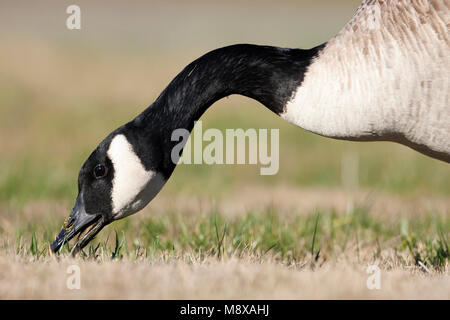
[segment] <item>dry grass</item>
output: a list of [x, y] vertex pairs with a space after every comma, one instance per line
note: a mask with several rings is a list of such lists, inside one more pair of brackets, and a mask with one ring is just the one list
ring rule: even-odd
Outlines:
[[[287, 266], [269, 261], [262, 262], [255, 257], [231, 258], [220, 261], [216, 259], [207, 259], [187, 262], [178, 260], [152, 263], [125, 261], [102, 263], [67, 259], [59, 262], [48, 259], [39, 262], [10, 256], [0, 256], [0, 298], [5, 299], [188, 299], [450, 299], [450, 274], [425, 275], [420, 270], [397, 268], [381, 271], [381, 290], [369, 290], [366, 285], [368, 276], [365, 265], [352, 263], [347, 261], [339, 261], [313, 270], [309, 267]], [[77, 290], [69, 290], [65, 285], [69, 276], [66, 272], [68, 265], [77, 264], [81, 271], [81, 288]]]
[[[3, 232], [0, 241], [4, 244], [0, 249], [0, 298], [5, 299], [249, 299], [450, 299], [450, 270], [447, 259], [446, 264], [438, 269], [428, 264], [425, 268], [414, 262], [411, 251], [400, 248], [401, 239], [396, 236], [385, 236], [386, 228], [375, 240], [370, 232], [365, 231], [360, 221], [355, 224], [357, 234], [352, 228], [345, 248], [340, 248], [340, 242], [327, 237], [323, 232], [319, 233], [314, 256], [310, 252], [310, 234], [303, 240], [299, 239], [300, 247], [306, 247], [306, 251], [293, 258], [284, 257], [281, 249], [266, 250], [247, 246], [241, 251], [232, 246], [233, 235], [231, 230], [223, 243], [224, 249], [219, 253], [214, 244], [208, 249], [189, 240], [186, 246], [179, 246], [180, 240], [179, 220], [170, 220], [168, 235], [162, 231], [147, 244], [141, 230], [151, 220], [155, 226], [162, 221], [167, 221], [167, 212], [181, 212], [189, 237], [208, 236], [208, 231], [199, 234], [198, 224], [209, 219], [208, 212], [213, 206], [211, 200], [188, 200], [183, 196], [170, 199], [160, 198], [152, 209], [147, 209], [124, 224], [115, 225], [114, 229], [126, 236], [118, 241], [128, 241], [131, 254], [125, 254], [124, 249], [118, 258], [112, 259], [110, 254], [117, 249], [104, 247], [105, 237], [111, 236], [111, 231], [105, 230], [99, 241], [100, 247], [95, 258], [81, 257], [74, 259], [63, 255], [57, 258], [41, 254], [32, 254], [28, 238], [14, 239], [14, 231], [24, 227], [24, 221], [34, 224], [39, 231], [43, 222], [46, 229], [57, 230], [59, 222], [64, 218], [68, 208], [62, 204], [52, 203], [34, 203], [21, 209], [3, 208], [0, 228]], [[286, 200], [278, 194], [303, 196], [312, 200], [317, 207], [338, 210], [341, 202], [345, 203], [348, 198], [358, 198], [357, 194], [347, 193], [337, 190], [296, 190], [285, 187], [271, 189], [253, 188], [220, 200], [216, 205], [229, 214], [228, 219], [243, 219], [249, 210], [258, 214], [258, 207], [266, 205], [276, 211], [282, 221], [291, 221], [299, 214], [308, 214], [293, 209], [289, 203], [272, 201], [276, 199]], [[369, 214], [371, 219], [378, 219], [388, 225], [405, 218], [416, 222], [418, 227], [427, 215], [425, 208], [416, 208], [413, 214], [408, 215], [411, 199], [379, 194], [378, 199], [385, 207], [394, 207], [400, 212], [400, 216], [373, 209], [380, 208], [376, 200]], [[377, 264], [381, 270], [381, 290], [369, 290], [366, 285], [368, 277], [367, 266]], [[70, 275], [66, 272], [69, 265], [78, 265], [81, 271], [81, 289], [69, 290], [65, 284]], [[176, 246], [174, 251], [161, 248], [154, 250], [155, 238], [161, 244], [168, 239], [173, 240]], [[133, 242], [139, 241], [146, 254], [131, 252]], [[417, 251], [422, 253], [426, 251], [424, 239], [419, 237]], [[44, 251], [47, 244], [38, 238], [38, 252]], [[343, 223], [347, 211], [336, 211], [343, 219], [337, 218], [336, 222]], [[249, 230], [256, 241], [260, 228]], [[448, 219], [449, 211], [440, 211], [441, 218]], [[436, 198], [436, 204], [440, 202], [445, 207], [446, 199]], [[229, 203], [239, 203], [241, 207], [232, 207]], [[48, 220], [56, 216], [58, 222], [53, 223]], [[283, 232], [294, 232], [289, 227]], [[334, 232], [342, 233], [345, 227]], [[259, 202], [254, 199], [266, 199]], [[256, 221], [265, 221], [263, 217]], [[282, 222], [278, 227], [284, 228]], [[219, 233], [223, 230], [220, 224]]]

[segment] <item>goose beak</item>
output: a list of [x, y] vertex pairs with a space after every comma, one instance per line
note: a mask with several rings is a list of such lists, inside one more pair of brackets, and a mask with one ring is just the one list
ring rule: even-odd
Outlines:
[[102, 215], [89, 214], [86, 212], [82, 198], [82, 194], [80, 193], [77, 198], [74, 208], [68, 218], [64, 223], [62, 229], [54, 241], [49, 246], [50, 253], [56, 253], [63, 245], [65, 243], [69, 241], [77, 235], [79, 235], [76, 243], [72, 249], [71, 254], [75, 255], [89, 243], [102, 229], [107, 223]]

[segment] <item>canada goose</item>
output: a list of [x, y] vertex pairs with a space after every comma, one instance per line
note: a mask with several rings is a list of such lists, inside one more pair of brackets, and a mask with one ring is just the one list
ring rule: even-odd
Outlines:
[[364, 141], [394, 141], [408, 146], [431, 157], [450, 163], [450, 78], [448, 73], [450, 65], [450, 44], [448, 27], [450, 23], [450, 0], [366, 0], [360, 7], [354, 16], [336, 36], [326, 43], [308, 50], [292, 49], [244, 44], [230, 46], [211, 51], [185, 67], [150, 106], [133, 120], [112, 132], [93, 152], [82, 166], [78, 179], [79, 193], [73, 210], [56, 239], [50, 246], [54, 252], [77, 234], [86, 232], [74, 246], [73, 253], [79, 252], [106, 224], [135, 213], [147, 205], [163, 186], [176, 166], [171, 160], [171, 150], [177, 142], [171, 140], [171, 133], [178, 128], [192, 129], [195, 121], [216, 101], [231, 94], [239, 94], [255, 99], [284, 119], [298, 126], [323, 136], [340, 139]]

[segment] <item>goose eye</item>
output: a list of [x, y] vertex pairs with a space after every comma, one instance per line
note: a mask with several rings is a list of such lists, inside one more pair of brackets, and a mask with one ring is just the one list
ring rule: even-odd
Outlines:
[[96, 165], [93, 172], [96, 179], [99, 179], [104, 177], [105, 176], [106, 176], [107, 171], [106, 167], [102, 164], [97, 164], [99, 165]]

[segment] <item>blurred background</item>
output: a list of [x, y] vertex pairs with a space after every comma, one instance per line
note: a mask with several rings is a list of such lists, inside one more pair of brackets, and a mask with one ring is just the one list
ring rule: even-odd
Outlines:
[[[13, 207], [23, 207], [30, 203], [61, 203], [65, 210], [72, 205], [76, 195], [78, 170], [89, 154], [108, 133], [130, 120], [150, 105], [175, 75], [188, 63], [210, 50], [223, 46], [239, 43], [250, 43], [289, 47], [309, 48], [328, 40], [349, 20], [359, 5], [360, 0], [272, 1], [55, 1], [2, 1], [0, 8], [0, 203], [3, 213]], [[280, 128], [280, 170], [276, 176], [260, 176], [258, 166], [232, 165], [179, 165], [160, 196], [170, 198], [177, 195], [218, 198], [254, 186], [270, 189], [280, 186], [297, 190], [332, 189], [337, 190], [356, 189], [368, 193], [385, 193], [408, 197], [427, 196], [447, 197], [450, 193], [450, 172], [447, 164], [426, 157], [403, 146], [391, 143], [362, 143], [337, 141], [313, 135], [278, 118], [255, 101], [237, 95], [216, 103], [202, 118], [204, 128]], [[66, 25], [66, 7], [75, 3], [81, 7], [81, 30], [67, 30]]]

